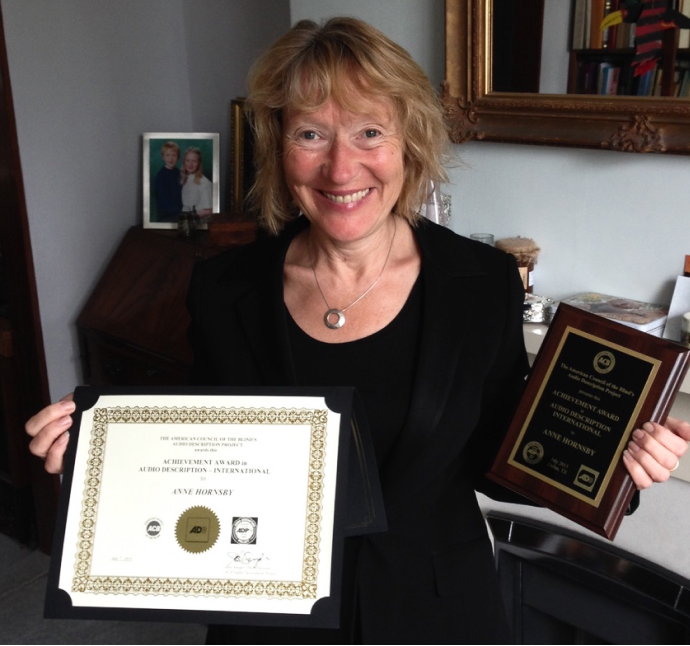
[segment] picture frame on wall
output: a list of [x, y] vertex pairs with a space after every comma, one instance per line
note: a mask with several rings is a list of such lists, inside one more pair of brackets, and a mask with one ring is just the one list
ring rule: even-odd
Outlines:
[[231, 101], [230, 128], [230, 159], [229, 196], [230, 212], [237, 214], [246, 214], [249, 209], [247, 201], [247, 196], [254, 182], [253, 145], [253, 133], [244, 112], [244, 97], [239, 97]]
[[176, 229], [179, 215], [194, 209], [199, 217], [198, 228], [208, 228], [204, 220], [212, 213], [218, 213], [220, 209], [219, 175], [219, 133], [186, 133], [151, 132], [143, 134], [143, 228], [164, 229]]

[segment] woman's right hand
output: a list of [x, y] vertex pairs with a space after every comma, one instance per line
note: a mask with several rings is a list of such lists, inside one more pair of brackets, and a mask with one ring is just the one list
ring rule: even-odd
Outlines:
[[72, 399], [74, 394], [70, 393], [60, 401], [48, 406], [29, 419], [25, 426], [26, 432], [33, 438], [28, 446], [32, 453], [45, 461], [45, 468], [47, 472], [54, 474], [63, 473], [64, 456], [69, 439], [69, 434], [68, 430], [72, 424], [71, 414], [75, 409], [75, 405]]

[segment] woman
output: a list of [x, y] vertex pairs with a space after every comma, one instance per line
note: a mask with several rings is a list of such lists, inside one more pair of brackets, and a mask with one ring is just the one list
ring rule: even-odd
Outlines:
[[[269, 236], [200, 264], [194, 275], [189, 298], [195, 382], [212, 385], [355, 385], [363, 399], [373, 437], [388, 521], [387, 532], [347, 540], [341, 624], [339, 631], [210, 627], [209, 643], [507, 643], [511, 640], [501, 603], [485, 524], [476, 502], [475, 489], [510, 500], [510, 494], [482, 479], [518, 401], [527, 366], [522, 334], [523, 291], [513, 257], [418, 218], [417, 211], [426, 198], [427, 186], [445, 180], [442, 167], [447, 139], [441, 111], [429, 81], [405, 51], [368, 25], [353, 19], [333, 19], [321, 27], [307, 20], [299, 23], [265, 53], [252, 70], [247, 104], [255, 131], [257, 178], [252, 194]], [[639, 488], [667, 479], [690, 438], [689, 425], [670, 419], [669, 428], [649, 424], [635, 435], [624, 461]], [[34, 452], [45, 457], [48, 469], [60, 469], [69, 404], [54, 404], [27, 424]]]
[[185, 151], [182, 168], [180, 173], [182, 210], [190, 213], [194, 208], [199, 216], [206, 216], [212, 213], [213, 204], [212, 183], [203, 173], [202, 153], [198, 147], [190, 147]]

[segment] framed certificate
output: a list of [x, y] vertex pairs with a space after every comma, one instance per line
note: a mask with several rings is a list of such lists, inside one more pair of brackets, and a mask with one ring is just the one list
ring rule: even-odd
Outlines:
[[647, 421], [664, 422], [687, 371], [690, 354], [683, 346], [639, 331], [586, 311], [561, 303], [535, 361], [526, 389], [503, 444], [488, 476], [498, 482], [609, 539], [614, 538], [635, 491], [634, 484], [620, 458], [633, 430]]
[[355, 419], [353, 389], [240, 389], [143, 391], [81, 388], [74, 393], [77, 407], [68, 453], [46, 602], [46, 617], [121, 618], [266, 625], [333, 627], [338, 625], [343, 541], [346, 535], [382, 530], [385, 524], [373, 457], [363, 419]]

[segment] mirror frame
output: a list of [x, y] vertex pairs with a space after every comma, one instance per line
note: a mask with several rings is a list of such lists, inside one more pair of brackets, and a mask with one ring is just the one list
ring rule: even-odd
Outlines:
[[492, 0], [445, 0], [446, 79], [442, 84], [441, 96], [452, 141], [458, 144], [473, 140], [574, 147], [635, 152], [690, 154], [690, 100], [671, 98], [642, 98], [638, 97], [509, 93], [491, 91], [492, 48]]

